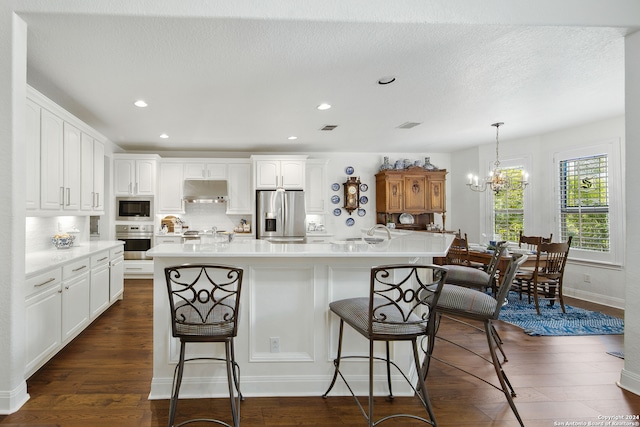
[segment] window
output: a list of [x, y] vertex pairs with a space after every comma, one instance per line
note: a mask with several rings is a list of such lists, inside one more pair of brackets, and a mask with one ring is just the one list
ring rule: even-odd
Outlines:
[[556, 153], [554, 158], [556, 181], [556, 224], [557, 240], [566, 241], [572, 235], [570, 259], [592, 262], [621, 265], [624, 255], [624, 228], [621, 155], [619, 141], [610, 141], [599, 144]]
[[[494, 206], [494, 233], [499, 234], [501, 239], [514, 242], [519, 241], [519, 232], [524, 230], [524, 189], [517, 190], [504, 190], [494, 196], [493, 200]], [[509, 179], [517, 181], [522, 179], [523, 171], [523, 166], [518, 167], [504, 168], [501, 170]]]
[[606, 154], [568, 159], [559, 161], [560, 229], [561, 237], [564, 242], [572, 235], [572, 247], [591, 251], [606, 252], [610, 251], [610, 240], [609, 193], [608, 189], [609, 175], [608, 158]]

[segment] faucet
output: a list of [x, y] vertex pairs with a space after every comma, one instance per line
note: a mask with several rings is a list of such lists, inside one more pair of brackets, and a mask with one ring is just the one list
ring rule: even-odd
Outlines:
[[383, 229], [386, 231], [388, 238], [388, 240], [391, 240], [391, 233], [389, 229], [389, 228], [384, 225], [380, 224], [376, 224], [368, 230], [366, 234], [370, 236], [373, 236], [375, 230], [379, 228]]

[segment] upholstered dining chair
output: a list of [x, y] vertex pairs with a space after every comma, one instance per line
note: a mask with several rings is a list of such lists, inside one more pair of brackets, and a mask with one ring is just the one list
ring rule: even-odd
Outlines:
[[[503, 369], [496, 352], [497, 343], [494, 332], [493, 322], [498, 319], [499, 314], [506, 301], [510, 286], [516, 273], [527, 258], [518, 254], [514, 254], [507, 268], [497, 292], [494, 296], [471, 288], [456, 285], [444, 284], [440, 296], [435, 306], [438, 315], [447, 315], [462, 319], [481, 322], [485, 333], [489, 349], [490, 360], [471, 349], [464, 347], [464, 343], [455, 342], [451, 339], [443, 336], [438, 332], [437, 338], [451, 343], [480, 357], [493, 365], [499, 382], [500, 387], [479, 376], [434, 356], [425, 359], [424, 363], [427, 367], [423, 370], [426, 378], [432, 358], [473, 376], [503, 392], [521, 427], [525, 427], [513, 400], [516, 394]], [[439, 316], [438, 321], [442, 320]]]
[[563, 280], [565, 267], [573, 236], [569, 236], [567, 242], [555, 243], [540, 243], [536, 256], [536, 262], [532, 277], [529, 282], [532, 291], [537, 313], [540, 314], [539, 299], [543, 298], [549, 300], [549, 304], [552, 306], [556, 299], [560, 302], [562, 312], [566, 313], [563, 297]]
[[484, 291], [491, 289], [494, 293], [496, 290], [496, 279], [498, 270], [498, 266], [501, 258], [504, 254], [507, 247], [507, 241], [501, 241], [496, 244], [496, 248], [492, 255], [489, 263], [486, 267], [486, 270], [459, 264], [444, 265], [447, 269], [447, 284], [452, 284], [479, 289]]
[[[176, 426], [197, 422], [209, 422], [230, 427], [238, 427], [240, 423], [240, 403], [242, 396], [239, 386], [239, 368], [236, 362], [233, 341], [237, 334], [239, 317], [239, 305], [243, 274], [242, 268], [216, 265], [183, 265], [165, 268], [165, 279], [168, 292], [171, 315], [172, 335], [180, 340], [180, 350], [179, 361], [174, 372], [168, 426], [173, 427], [184, 369], [186, 362], [204, 360], [224, 361], [226, 365], [229, 396], [231, 408], [232, 424], [216, 419], [203, 418], [184, 421]], [[226, 358], [205, 357], [185, 358], [186, 343], [202, 343], [205, 342], [224, 343]]]
[[[408, 377], [390, 357], [390, 342], [399, 341], [406, 341], [412, 344], [413, 367], [418, 375], [418, 379], [426, 377], [425, 365], [420, 362], [417, 339], [426, 337], [429, 344], [426, 353], [427, 359], [433, 349], [436, 327], [434, 306], [438, 301], [446, 276], [446, 269], [433, 265], [401, 264], [373, 267], [370, 272], [370, 287], [368, 296], [338, 300], [329, 304], [330, 311], [340, 319], [337, 353], [334, 363], [335, 368], [333, 378], [323, 397], [326, 398], [334, 386], [338, 376], [344, 381], [370, 427], [377, 425], [390, 419], [402, 417], [414, 419], [436, 426], [435, 418], [426, 388], [422, 385], [417, 388], [410, 382]], [[391, 366], [397, 369], [408, 382], [428, 414], [428, 418], [411, 414], [400, 413], [384, 416], [376, 421], [374, 417], [374, 361], [383, 361], [386, 365], [389, 397], [393, 398], [391, 379]], [[364, 409], [341, 371], [341, 360], [353, 358], [368, 358], [369, 377], [368, 409]], [[345, 323], [369, 341], [369, 351], [367, 356], [342, 356], [342, 347], [344, 327]], [[386, 344], [386, 358], [374, 357], [374, 344], [377, 340]]]

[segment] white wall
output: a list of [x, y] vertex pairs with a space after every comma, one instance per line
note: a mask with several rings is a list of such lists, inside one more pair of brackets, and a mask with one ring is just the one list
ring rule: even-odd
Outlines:
[[[625, 116], [621, 116], [561, 130], [556, 132], [518, 140], [500, 140], [500, 162], [508, 159], [521, 158], [529, 163], [525, 166], [530, 174], [530, 184], [526, 191], [526, 204], [525, 233], [529, 235], [547, 235], [554, 232], [554, 240], [557, 240], [555, 206], [553, 193], [555, 174], [553, 155], [558, 151], [615, 139], [620, 140], [623, 160], [625, 143]], [[469, 168], [476, 171], [482, 176], [487, 173], [490, 165], [495, 159], [495, 143], [455, 153], [452, 157], [452, 172], [449, 178], [452, 196], [448, 207], [453, 213], [452, 228], [460, 228], [468, 234], [471, 241], [482, 241], [482, 233], [489, 233], [491, 226], [487, 208], [490, 200], [488, 193], [476, 193], [469, 191], [460, 178], [466, 177]], [[625, 295], [624, 282], [625, 275], [622, 266], [588, 265], [570, 262], [567, 267], [564, 286], [565, 294], [611, 306], [623, 308]], [[482, 214], [478, 215], [469, 206], [477, 206]], [[590, 276], [590, 282], [585, 282], [585, 274]]]

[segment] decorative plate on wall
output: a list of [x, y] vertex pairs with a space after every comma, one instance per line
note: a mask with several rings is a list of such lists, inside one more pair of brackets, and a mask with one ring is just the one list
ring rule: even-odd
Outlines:
[[363, 205], [368, 203], [368, 199], [367, 196], [361, 196], [360, 199], [360, 204], [364, 204]]
[[368, 185], [366, 184], [361, 184], [360, 187], [360, 191], [362, 192], [366, 192], [368, 189]]
[[352, 175], [354, 172], [354, 168], [351, 166], [347, 166], [349, 167], [346, 167], [345, 171], [347, 175]]
[[358, 208], [357, 214], [358, 212], [358, 216], [362, 217], [366, 215], [366, 210], [361, 208], [359, 210]]
[[340, 216], [342, 212], [343, 211], [339, 208], [337, 208], [333, 210], [334, 217], [335, 216]]
[[337, 183], [333, 183], [331, 187], [333, 191], [338, 191], [340, 189], [340, 185]]
[[348, 218], [346, 221], [346, 225], [349, 226], [349, 227], [354, 225], [355, 224], [355, 220], [352, 218]]
[[331, 202], [334, 204], [336, 204], [340, 203], [340, 197], [337, 195], [333, 195], [331, 198]]

